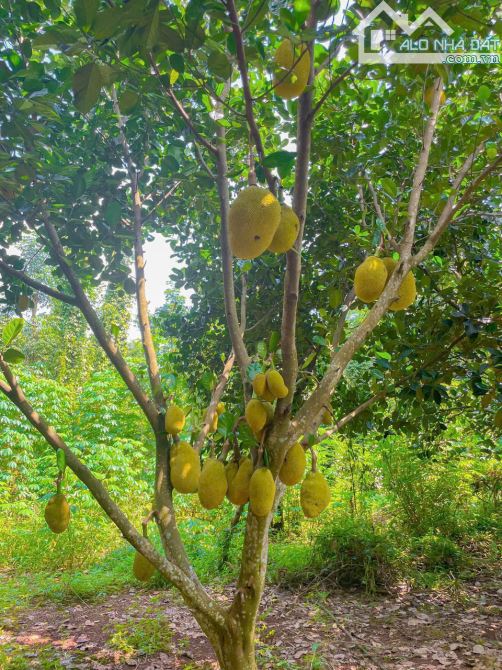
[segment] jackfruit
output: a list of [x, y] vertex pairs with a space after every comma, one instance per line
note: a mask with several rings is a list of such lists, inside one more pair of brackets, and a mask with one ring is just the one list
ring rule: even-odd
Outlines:
[[267, 411], [265, 405], [260, 400], [252, 399], [247, 404], [245, 410], [245, 417], [248, 424], [254, 433], [258, 433], [265, 425], [267, 421]]
[[284, 253], [291, 249], [297, 239], [300, 227], [300, 222], [296, 214], [290, 206], [283, 204], [281, 207], [281, 215], [279, 225], [268, 249], [275, 253]]
[[156, 568], [147, 558], [137, 551], [136, 551], [133, 564], [133, 574], [139, 581], [146, 582], [152, 577], [155, 572]]
[[264, 402], [263, 404], [265, 408], [267, 415], [266, 425], [270, 424], [273, 420], [275, 411], [273, 405], [269, 402]]
[[292, 487], [302, 480], [305, 471], [306, 463], [306, 456], [305, 451], [301, 444], [297, 442], [289, 449], [285, 457], [284, 462], [280, 470], [279, 475], [280, 480], [285, 484]]
[[251, 478], [249, 485], [249, 498], [251, 511], [258, 517], [265, 517], [272, 511], [275, 496], [276, 486], [271, 471], [265, 467], [261, 467], [256, 469]]
[[[414, 301], [416, 297], [416, 285], [414, 276], [410, 270], [404, 278], [398, 290], [398, 299], [389, 305], [389, 309], [393, 311], [400, 311], [409, 307]], [[386, 284], [393, 272], [397, 264], [392, 258], [388, 257], [382, 259], [388, 273]]]
[[321, 421], [322, 421], [323, 424], [331, 424], [333, 419], [333, 418], [330, 412], [326, 409], [323, 412]]
[[304, 45], [295, 48], [289, 39], [286, 39], [281, 42], [274, 56], [274, 89], [276, 94], [281, 97], [287, 99], [291, 99], [300, 96], [306, 87], [308, 82], [310, 71], [310, 54]]
[[379, 298], [385, 286], [387, 278], [387, 270], [385, 265], [381, 259], [374, 256], [370, 256], [365, 259], [363, 263], [359, 265], [355, 272], [354, 285], [355, 294], [362, 302], [369, 303], [375, 301]]
[[271, 394], [276, 398], [283, 398], [287, 396], [289, 392], [288, 388], [285, 384], [282, 375], [276, 370], [269, 370], [266, 374], [267, 387]]
[[216, 432], [218, 427], [218, 422], [219, 416], [217, 412], [215, 411], [212, 418], [209, 429], [209, 432], [212, 433]]
[[220, 415], [224, 413], [226, 409], [225, 404], [224, 402], [219, 402], [217, 405], [216, 411], [218, 415]]
[[281, 213], [280, 204], [272, 193], [267, 189], [256, 186], [249, 186], [241, 191], [230, 207], [229, 214], [229, 238], [232, 255], [242, 259], [252, 259], [261, 255], [269, 246], [279, 225]]
[[269, 390], [266, 383], [266, 373], [258, 373], [253, 380], [252, 385], [254, 391], [258, 397], [264, 400], [269, 401], [275, 400], [272, 394]]
[[[424, 100], [427, 106], [431, 109], [434, 96], [434, 86], [429, 86], [426, 90], [424, 94]], [[446, 101], [446, 96], [444, 90], [441, 90], [440, 96], [440, 100], [439, 105], [440, 107], [444, 105]]]
[[227, 489], [230, 485], [230, 484], [237, 473], [239, 466], [238, 462], [232, 461], [225, 465], [225, 473], [227, 481]]
[[165, 420], [165, 428], [167, 433], [173, 435], [177, 435], [182, 431], [185, 424], [185, 414], [183, 410], [176, 405], [171, 405], [166, 409]]
[[227, 489], [227, 481], [224, 463], [214, 458], [209, 458], [204, 462], [199, 481], [198, 494], [201, 504], [204, 508], [209, 510], [217, 507], [223, 502]]
[[249, 499], [249, 486], [251, 477], [253, 473], [253, 464], [250, 458], [245, 457], [240, 460], [237, 472], [229, 484], [227, 495], [228, 499], [235, 505], [244, 505]]
[[300, 496], [300, 500], [304, 515], [308, 518], [314, 518], [320, 515], [329, 504], [331, 497], [331, 493], [327, 482], [324, 476], [319, 472], [309, 472], [305, 478], [302, 484]]
[[200, 474], [200, 460], [198, 452], [187, 442], [180, 442], [171, 449], [170, 464], [170, 469], [171, 483], [174, 488], [181, 493], [194, 493], [197, 491]]
[[65, 496], [62, 494], [56, 494], [47, 501], [44, 513], [45, 519], [49, 527], [53, 532], [58, 534], [64, 532], [68, 527], [71, 515], [69, 506]]

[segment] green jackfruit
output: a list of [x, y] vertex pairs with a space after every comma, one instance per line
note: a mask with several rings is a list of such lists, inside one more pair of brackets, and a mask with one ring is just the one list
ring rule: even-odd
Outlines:
[[237, 472], [229, 484], [227, 495], [228, 499], [235, 505], [244, 505], [249, 499], [249, 486], [251, 477], [253, 473], [253, 464], [250, 458], [245, 457], [241, 459]]
[[265, 467], [259, 467], [252, 475], [249, 486], [249, 498], [251, 511], [258, 517], [265, 517], [272, 511], [275, 496], [276, 486], [271, 471]]
[[49, 527], [53, 532], [58, 534], [64, 532], [67, 528], [69, 524], [71, 514], [69, 506], [65, 496], [62, 494], [56, 494], [48, 500], [44, 513], [45, 519]]
[[387, 279], [387, 270], [385, 265], [381, 259], [374, 256], [369, 256], [358, 267], [355, 273], [354, 286], [355, 294], [362, 302], [369, 303], [377, 300], [380, 296], [385, 286]]
[[185, 424], [185, 414], [183, 410], [176, 405], [172, 405], [167, 408], [165, 418], [165, 428], [167, 433], [173, 435], [177, 435], [182, 431]]
[[194, 493], [197, 491], [200, 474], [200, 458], [198, 452], [194, 449], [186, 442], [180, 442], [171, 448], [170, 465], [171, 484], [174, 488], [181, 493]]
[[155, 566], [145, 557], [140, 553], [136, 550], [133, 565], [133, 574], [139, 581], [146, 582], [152, 577], [156, 570]]
[[277, 95], [285, 99], [290, 99], [295, 98], [301, 95], [306, 87], [308, 82], [310, 71], [310, 55], [305, 46], [295, 47], [289, 39], [284, 39], [279, 46], [274, 57], [274, 90]]
[[302, 484], [300, 496], [300, 500], [304, 515], [308, 518], [314, 518], [320, 515], [329, 504], [331, 497], [329, 486], [324, 476], [319, 472], [309, 472], [305, 478]]
[[[416, 289], [416, 282], [413, 274], [410, 270], [405, 276], [398, 290], [398, 299], [390, 304], [389, 309], [393, 311], [400, 311], [408, 308], [415, 300], [417, 294]], [[388, 257], [382, 259], [388, 273], [387, 283], [391, 276], [397, 264], [397, 263], [393, 258]]]
[[297, 442], [289, 449], [285, 457], [284, 462], [280, 470], [279, 475], [280, 480], [285, 484], [289, 486], [293, 486], [302, 480], [306, 466], [306, 456], [305, 451], [301, 444]]
[[258, 433], [266, 425], [267, 419], [267, 411], [265, 405], [260, 400], [252, 399], [247, 404], [245, 410], [245, 417], [248, 424], [254, 433]]
[[208, 510], [216, 508], [223, 502], [227, 489], [227, 481], [224, 463], [214, 458], [208, 458], [204, 463], [199, 480], [198, 495], [202, 506]]
[[272, 193], [267, 189], [256, 186], [249, 186], [241, 191], [230, 207], [229, 214], [229, 238], [232, 254], [238, 258], [245, 259], [252, 259], [261, 255], [269, 246], [279, 225], [281, 213], [280, 204]]
[[274, 400], [274, 396], [269, 390], [267, 386], [265, 373], [258, 373], [253, 380], [252, 385], [254, 391], [258, 397], [264, 400], [269, 401]]

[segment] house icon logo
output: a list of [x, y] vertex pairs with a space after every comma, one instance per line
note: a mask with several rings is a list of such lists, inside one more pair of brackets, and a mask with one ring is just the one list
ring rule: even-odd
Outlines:
[[[411, 23], [407, 15], [395, 10], [384, 0], [364, 18], [354, 30], [352, 34], [358, 37], [358, 51], [360, 63], [425, 63], [444, 62], [445, 54], [445, 47], [454, 46], [453, 40], [448, 40], [454, 31], [432, 8], [428, 8]], [[385, 20], [384, 27], [375, 27], [375, 24], [381, 26]], [[392, 27], [388, 27], [389, 22]]]

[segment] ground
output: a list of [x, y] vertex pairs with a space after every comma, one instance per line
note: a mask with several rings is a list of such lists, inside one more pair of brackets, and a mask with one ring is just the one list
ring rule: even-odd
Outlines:
[[[261, 669], [312, 670], [430, 670], [440, 668], [491, 670], [502, 668], [502, 583], [491, 579], [458, 586], [458, 590], [413, 592], [403, 586], [390, 594], [371, 597], [355, 591], [323, 591], [310, 588], [291, 590], [269, 587], [264, 598], [258, 629], [260, 665]], [[172, 590], [160, 591], [130, 589], [94, 602], [72, 602], [60, 607], [53, 603], [10, 611], [2, 619], [0, 633], [0, 669], [5, 670], [41, 669], [46, 670], [175, 670], [209, 670], [216, 667], [213, 654], [202, 633]], [[223, 601], [230, 597], [230, 593], [223, 591], [214, 595]]]

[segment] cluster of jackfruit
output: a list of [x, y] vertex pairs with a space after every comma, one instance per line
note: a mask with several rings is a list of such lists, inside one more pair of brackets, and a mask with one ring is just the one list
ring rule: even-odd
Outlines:
[[267, 250], [277, 253], [283, 253], [291, 249], [298, 235], [300, 225], [298, 217], [288, 205], [281, 205], [274, 195], [267, 189], [253, 185], [243, 189], [232, 203], [229, 212], [229, 239], [232, 255], [242, 259], [253, 259], [259, 256]]
[[[357, 297], [362, 301], [366, 303], [377, 301], [388, 282], [397, 264], [391, 257], [379, 258], [375, 256], [369, 256], [356, 269], [354, 281], [354, 290]], [[415, 300], [417, 293], [415, 279], [411, 270], [404, 278], [398, 290], [398, 294], [397, 299], [392, 302], [389, 308], [393, 311], [399, 311], [407, 309]]]
[[64, 494], [58, 493], [49, 499], [45, 508], [44, 515], [47, 524], [52, 531], [58, 534], [64, 532], [67, 528], [69, 524], [71, 514], [69, 505]]
[[250, 400], [247, 404], [245, 410], [245, 417], [248, 424], [258, 440], [262, 438], [264, 428], [273, 420], [274, 413], [274, 409], [271, 403], [277, 399], [285, 398], [289, 392], [288, 388], [285, 384], [282, 375], [276, 370], [272, 369], [264, 373], [258, 373], [254, 378], [252, 382], [253, 389], [257, 397]]

